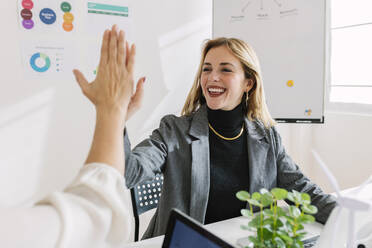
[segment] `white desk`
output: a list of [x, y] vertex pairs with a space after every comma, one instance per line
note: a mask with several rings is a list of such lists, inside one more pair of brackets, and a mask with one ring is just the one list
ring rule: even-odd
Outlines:
[[[240, 216], [242, 217], [239, 217], [223, 221], [203, 226], [208, 230], [233, 245], [236, 245], [236, 241], [241, 238], [246, 237], [251, 233], [240, 228], [241, 225], [246, 225], [250, 219]], [[164, 236], [161, 236], [149, 239], [143, 241], [135, 242], [126, 245], [122, 248], [135, 248], [133, 247], [140, 248], [161, 248], [163, 242]], [[323, 225], [319, 223], [314, 223], [305, 225], [305, 229], [308, 233], [308, 236], [319, 235], [323, 227]]]

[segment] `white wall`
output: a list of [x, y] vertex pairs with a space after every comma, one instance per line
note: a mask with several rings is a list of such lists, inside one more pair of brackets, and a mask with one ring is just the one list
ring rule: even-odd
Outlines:
[[360, 184], [370, 176], [372, 175], [372, 158], [371, 154], [372, 140], [372, 132], [369, 130], [372, 125], [372, 115], [342, 112], [337, 112], [325, 111], [325, 124], [307, 125], [297, 125], [283, 124], [288, 132], [286, 133], [287, 145], [287, 150], [295, 161], [300, 165], [302, 169], [313, 181], [317, 183], [327, 192], [333, 192], [334, 190], [331, 186], [310, 152], [312, 148], [317, 152], [330, 169], [337, 179], [342, 189], [354, 187]]

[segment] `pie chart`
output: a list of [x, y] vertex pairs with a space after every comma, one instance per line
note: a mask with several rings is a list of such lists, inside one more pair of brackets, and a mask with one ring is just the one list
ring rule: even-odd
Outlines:
[[37, 72], [43, 72], [47, 71], [50, 67], [51, 63], [50, 58], [46, 55], [42, 53], [37, 53], [33, 54], [30, 60], [30, 64], [33, 70], [34, 70]]

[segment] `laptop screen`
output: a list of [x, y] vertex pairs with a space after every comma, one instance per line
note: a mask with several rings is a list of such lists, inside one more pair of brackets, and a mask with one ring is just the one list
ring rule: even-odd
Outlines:
[[198, 248], [232, 248], [232, 246], [218, 237], [208, 231], [198, 223], [182, 213], [176, 210], [172, 210], [168, 223], [167, 231], [164, 238], [163, 248], [191, 248], [189, 247]]

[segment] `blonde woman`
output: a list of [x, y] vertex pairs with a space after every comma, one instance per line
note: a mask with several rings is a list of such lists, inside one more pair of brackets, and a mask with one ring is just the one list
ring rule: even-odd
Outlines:
[[[153, 178], [156, 173], [164, 173], [164, 182], [161, 198], [156, 212], [143, 238], [147, 238], [164, 234], [169, 213], [172, 208], [177, 208], [204, 224], [220, 221], [240, 215], [240, 209], [247, 207], [244, 203], [235, 198], [235, 193], [240, 190], [258, 191], [262, 188], [270, 189], [274, 187], [281, 187], [309, 193], [318, 209], [317, 220], [324, 223], [335, 205], [335, 200], [330, 196], [323, 193], [320, 188], [303, 175], [299, 168], [286, 153], [265, 102], [264, 89], [258, 59], [251, 47], [239, 39], [218, 38], [205, 43], [202, 53], [201, 60], [193, 86], [187, 98], [180, 117], [169, 115], [162, 118], [159, 128], [153, 131], [152, 135], [133, 149], [125, 151], [126, 165], [125, 175], [126, 183], [129, 188], [134, 187], [137, 183]], [[129, 140], [125, 133], [124, 138], [126, 148], [130, 147]]]

